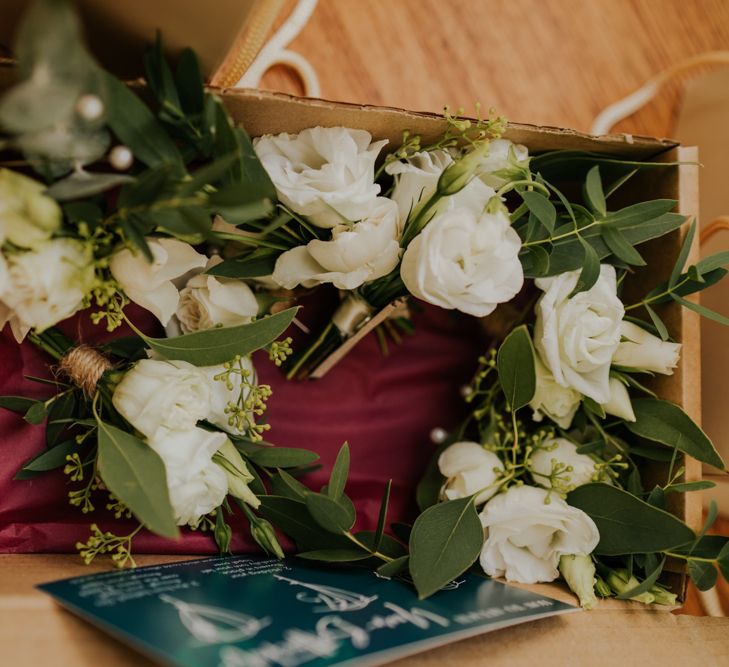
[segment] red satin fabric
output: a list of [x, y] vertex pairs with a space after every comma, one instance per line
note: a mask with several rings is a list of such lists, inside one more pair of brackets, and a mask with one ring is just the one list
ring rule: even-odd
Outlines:
[[[267, 415], [272, 427], [265, 438], [277, 445], [310, 449], [320, 453], [322, 468], [302, 480], [316, 490], [325, 483], [341, 443], [348, 440], [351, 450], [351, 469], [347, 492], [358, 508], [358, 529], [375, 529], [381, 496], [387, 479], [393, 480], [389, 521], [412, 521], [416, 514], [414, 488], [434, 450], [428, 434], [433, 427], [453, 428], [463, 416], [464, 408], [458, 389], [470, 379], [483, 348], [475, 319], [427, 306], [414, 315], [416, 334], [404, 337], [402, 345], [389, 344], [389, 356], [384, 358], [372, 333], [322, 380], [288, 382], [261, 352], [254, 357], [261, 381], [273, 387]], [[0, 408], [0, 552], [73, 552], [75, 543], [87, 540], [91, 521], [119, 535], [129, 531], [136, 524], [117, 520], [101, 509], [87, 516], [68, 504], [66, 476], [59, 470], [23, 482], [12, 479], [24, 462], [44, 449], [44, 426], [31, 426], [13, 413]], [[0, 335], [0, 395], [49, 396], [51, 388], [23, 378], [27, 375], [49, 377], [48, 359], [30, 344], [16, 345], [7, 327]], [[134, 539], [136, 553], [213, 553], [217, 550], [210, 534], [186, 531], [180, 541], [172, 541], [143, 532]], [[93, 343], [110, 338], [101, 327], [93, 327], [84, 312], [61, 327], [75, 340]], [[255, 550], [241, 518], [233, 518], [233, 551]], [[132, 319], [148, 331], [154, 331], [149, 315], [129, 308]], [[103, 507], [105, 501], [102, 494], [96, 508]], [[124, 330], [112, 335], [127, 335]]]

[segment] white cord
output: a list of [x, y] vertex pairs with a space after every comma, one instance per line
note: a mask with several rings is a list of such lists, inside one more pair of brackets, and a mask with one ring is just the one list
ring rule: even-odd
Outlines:
[[297, 72], [302, 82], [305, 95], [315, 97], [320, 96], [320, 86], [316, 72], [310, 63], [300, 54], [287, 50], [286, 46], [293, 41], [303, 29], [309, 20], [319, 0], [299, 0], [291, 14], [262, 49], [249, 68], [236, 85], [236, 87], [257, 88], [265, 72], [274, 65], [281, 64], [287, 65]]

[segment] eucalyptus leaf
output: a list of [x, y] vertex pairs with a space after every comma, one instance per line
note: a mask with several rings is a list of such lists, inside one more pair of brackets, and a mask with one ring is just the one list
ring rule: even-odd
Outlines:
[[35, 401], [28, 409], [22, 418], [31, 425], [39, 425], [46, 419], [48, 412], [47, 405], [41, 401]]
[[605, 226], [601, 227], [602, 238], [615, 257], [629, 265], [640, 266], [644, 266], [647, 264], [640, 254], [625, 238], [619, 229], [615, 227]]
[[296, 448], [277, 447], [265, 447], [247, 455], [248, 458], [256, 464], [265, 468], [292, 468], [310, 464], [319, 459], [319, 455], [312, 451]]
[[675, 294], [671, 294], [671, 298], [686, 308], [695, 312], [702, 316], [725, 326], [729, 326], [729, 318], [699, 304], [685, 299], [679, 296]]
[[700, 480], [698, 481], [673, 484], [665, 487], [664, 490], [665, 493], [675, 492], [682, 493], [697, 491], [707, 490], [715, 487], [717, 485], [713, 482], [708, 480]]
[[149, 446], [134, 436], [102, 421], [98, 421], [98, 468], [99, 474], [107, 488], [125, 504], [146, 528], [164, 537], [177, 538], [179, 534], [169, 497], [165, 467], [159, 455]]
[[373, 549], [378, 550], [382, 542], [386, 520], [388, 509], [392, 483], [392, 480], [388, 480], [382, 497], [374, 539]]
[[280, 469], [277, 473], [272, 476], [269, 480], [272, 490], [272, 494], [288, 498], [299, 501], [304, 501], [306, 495], [312, 491], [284, 470]]
[[71, 176], [55, 182], [46, 190], [46, 195], [58, 201], [64, 201], [83, 198], [98, 194], [127, 183], [133, 182], [134, 178], [128, 175], [109, 173], [74, 172]]
[[434, 505], [423, 512], [415, 522], [410, 538], [410, 556], [409, 569], [419, 596], [422, 599], [431, 595], [467, 570], [477, 559], [483, 545], [484, 532], [473, 502], [471, 498], [463, 498]]
[[340, 449], [331, 472], [327, 493], [332, 499], [337, 500], [343, 495], [348, 476], [350, 463], [350, 455], [348, 443], [345, 443]]
[[717, 570], [713, 563], [704, 562], [704, 561], [689, 560], [688, 565], [688, 572], [695, 586], [701, 591], [706, 591], [712, 588], [716, 583], [718, 576]]
[[525, 325], [521, 325], [513, 330], [504, 340], [498, 351], [497, 358], [498, 375], [507, 401], [512, 410], [516, 410], [528, 404], [532, 399], [536, 390], [536, 374], [534, 362], [534, 353], [530, 336]]
[[211, 275], [230, 278], [247, 279], [271, 275], [274, 270], [278, 254], [269, 254], [257, 258], [247, 257], [225, 260], [207, 269], [206, 274]]
[[665, 556], [647, 577], [637, 586], [616, 596], [617, 599], [625, 600], [630, 599], [643, 593], [650, 590], [656, 583], [662, 571], [665, 564]]
[[4, 408], [19, 414], [26, 414], [31, 407], [38, 402], [34, 399], [20, 396], [0, 396], [0, 408]]
[[314, 521], [325, 530], [337, 534], [342, 534], [348, 531], [354, 525], [354, 520], [348, 510], [346, 509], [336, 500], [327, 495], [312, 493], [306, 496], [305, 501], [306, 507]]
[[390, 578], [395, 577], [406, 569], [409, 563], [409, 556], [405, 555], [385, 563], [377, 568], [377, 572], [380, 576]]
[[636, 421], [625, 423], [626, 427], [633, 433], [644, 438], [673, 447], [704, 463], [711, 465], [722, 471], [726, 469], [720, 456], [707, 436], [680, 407], [660, 399], [647, 397], [634, 399], [632, 403]]
[[569, 296], [571, 298], [581, 292], [587, 291], [593, 287], [600, 276], [600, 260], [594, 248], [586, 241], [580, 237], [578, 237], [583, 250], [582, 265], [575, 287]]
[[557, 212], [551, 201], [541, 193], [534, 191], [525, 191], [520, 194], [528, 208], [550, 234], [554, 231], [555, 224], [557, 216]]
[[604, 218], [607, 214], [605, 196], [601, 179], [599, 166], [597, 164], [588, 171], [585, 183], [585, 198], [592, 209]]
[[371, 557], [369, 552], [359, 549], [352, 548], [348, 549], [328, 549], [308, 551], [296, 553], [297, 557], [309, 560], [328, 562], [353, 562], [367, 559]]
[[569, 493], [566, 500], [569, 504], [587, 513], [596, 524], [600, 535], [600, 540], [594, 552], [598, 555], [617, 555], [659, 552], [667, 550], [695, 539], [693, 531], [676, 517], [637, 498], [628, 492], [611, 485], [600, 483], [590, 483], [579, 487]]
[[246, 356], [276, 340], [289, 327], [299, 308], [290, 308], [283, 311], [248, 324], [232, 327], [215, 328], [172, 338], [152, 338], [142, 335], [146, 343], [157, 353], [170, 360], [183, 360], [197, 366], [212, 366], [221, 364], [231, 360], [237, 355]]
[[78, 450], [78, 446], [74, 439], [70, 439], [42, 452], [25, 463], [20, 472], [16, 475], [15, 479], [27, 479], [35, 474], [52, 470], [59, 468], [65, 465], [67, 455], [74, 453]]
[[675, 286], [688, 258], [692, 245], [696, 230], [696, 222], [695, 218], [691, 223], [685, 237], [668, 281], [668, 286], [673, 287]]

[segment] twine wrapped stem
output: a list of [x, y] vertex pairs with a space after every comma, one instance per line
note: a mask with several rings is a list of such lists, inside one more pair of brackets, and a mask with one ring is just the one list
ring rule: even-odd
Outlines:
[[79, 345], [68, 352], [59, 360], [59, 368], [74, 384], [80, 388], [89, 396], [93, 396], [99, 381], [105, 372], [113, 367], [111, 361], [99, 351], [87, 345]]

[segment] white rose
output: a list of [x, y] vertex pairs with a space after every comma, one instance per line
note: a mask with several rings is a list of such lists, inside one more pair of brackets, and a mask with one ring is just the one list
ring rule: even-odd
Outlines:
[[228, 491], [228, 481], [225, 471], [212, 460], [213, 455], [229, 441], [223, 433], [207, 431], [201, 428], [194, 427], [186, 430], [170, 430], [162, 427], [148, 441], [149, 446], [160, 456], [165, 466], [170, 499], [177, 525], [187, 525], [196, 526], [201, 518], [222, 504]]
[[[201, 273], [190, 278], [183, 289], [179, 291], [179, 303], [175, 313], [184, 334], [212, 328], [218, 326], [230, 327], [250, 323], [258, 312], [258, 303], [254, 294], [250, 287], [240, 280], [223, 278]], [[218, 256], [209, 260], [206, 267], [208, 269], [222, 261]]]
[[562, 493], [593, 481], [598, 477], [599, 473], [596, 463], [590, 456], [577, 453], [577, 445], [564, 438], [554, 438], [545, 442], [530, 456], [529, 469], [533, 480], [537, 485], [547, 488], [555, 488]]
[[490, 500], [479, 515], [485, 529], [486, 537], [479, 561], [486, 574], [493, 577], [505, 576], [507, 580], [528, 584], [553, 581], [559, 576], [558, 566], [561, 555], [586, 555], [592, 553], [599, 541], [599, 533], [592, 519], [582, 511], [567, 504], [563, 499], [544, 489], [527, 486], [514, 486]]
[[612, 376], [609, 380], [609, 400], [601, 405], [606, 413], [620, 418], [626, 421], [632, 422], [636, 421], [628, 390], [622, 381]]
[[176, 239], [166, 238], [146, 238], [154, 260], [150, 263], [143, 254], [126, 248], [115, 253], [110, 260], [110, 271], [122, 288], [129, 299], [154, 314], [165, 327], [178, 307], [179, 301], [178, 289], [172, 281], [193, 270], [205, 267], [207, 258], [193, 249], [190, 245]]
[[[385, 166], [385, 171], [394, 177], [394, 187], [391, 197], [398, 205], [401, 229], [406, 220], [415, 212], [419, 205], [428, 201], [436, 191], [440, 175], [454, 160], [450, 153], [444, 150], [418, 152], [405, 160], [395, 161]], [[462, 207], [472, 209], [475, 213], [480, 214], [490, 199], [495, 195], [495, 191], [477, 178], [473, 178], [465, 187], [455, 194], [441, 199], [431, 211], [438, 212]]]
[[19, 173], [6, 169], [0, 169], [0, 246], [7, 240], [20, 248], [34, 248], [50, 238], [53, 232], [59, 228], [62, 215], [60, 206], [51, 198], [44, 194], [47, 189], [45, 185]]
[[153, 359], [144, 359], [137, 362], [124, 376], [115, 389], [112, 398], [113, 405], [126, 420], [147, 437], [151, 437], [161, 428], [186, 431], [194, 428], [199, 420], [207, 418], [211, 410], [213, 389], [209, 378], [203, 370], [183, 361], [168, 361]]
[[523, 178], [522, 171], [528, 167], [529, 157], [527, 147], [504, 139], [495, 139], [490, 142], [488, 154], [479, 162], [479, 171], [480, 179], [485, 183], [495, 188], [499, 188], [514, 178]]
[[31, 328], [43, 330], [69, 317], [82, 308], [84, 299], [94, 284], [94, 270], [86, 247], [76, 240], [60, 238], [42, 243], [35, 250], [10, 254], [7, 258], [6, 286], [0, 297], [11, 313], [9, 317], [17, 323], [14, 330], [26, 332]]
[[579, 270], [567, 272], [553, 277], [536, 279], [535, 283], [544, 293], [538, 300], [534, 342], [542, 360], [559, 385], [574, 389], [601, 404], [609, 399], [608, 385], [610, 365], [620, 340], [620, 326], [624, 312], [623, 305], [616, 295], [616, 276], [614, 267], [602, 264], [600, 268], [600, 276], [592, 288], [569, 298], [577, 283]]
[[378, 155], [386, 140], [371, 143], [371, 136], [368, 131], [336, 127], [316, 127], [303, 130], [297, 136], [284, 133], [277, 135], [265, 135], [254, 140], [255, 151], [274, 184], [280, 201], [297, 213], [307, 217], [316, 227], [333, 228], [347, 220], [354, 221], [363, 219], [370, 213], [381, 188], [374, 181], [374, 166]]
[[523, 283], [523, 269], [518, 257], [521, 246], [520, 237], [511, 227], [509, 217], [502, 211], [478, 215], [466, 208], [457, 208], [435, 216], [407, 247], [402, 260], [401, 277], [408, 290], [415, 296], [429, 303], [448, 309], [455, 309], [479, 317], [489, 315], [498, 304], [509, 301], [520, 291]]
[[479, 493], [474, 502], [478, 505], [485, 502], [498, 491], [497, 481], [504, 468], [502, 463], [496, 454], [487, 450], [481, 444], [466, 441], [455, 443], [446, 448], [438, 458], [438, 466], [442, 475], [447, 478], [441, 493], [446, 499], [451, 500], [467, 497]]
[[287, 289], [292, 289], [300, 284], [309, 287], [323, 283], [331, 283], [340, 290], [352, 290], [368, 282], [386, 275], [397, 266], [400, 254], [397, 227], [397, 207], [390, 199], [378, 197], [371, 215], [359, 222], [348, 225], [339, 225], [333, 228], [331, 241], [312, 240], [305, 246], [300, 246], [283, 253], [277, 260], [272, 277], [277, 284]]
[[578, 392], [571, 388], [562, 386], [557, 383], [552, 375], [537, 356], [535, 356], [536, 386], [535, 394], [530, 404], [533, 410], [533, 421], [541, 422], [544, 414], [564, 430], [569, 428], [582, 400], [582, 395]]
[[248, 386], [243, 386], [241, 395], [241, 388], [243, 381], [242, 373], [247, 373], [246, 380], [247, 384], [255, 384], [257, 377], [256, 372], [250, 357], [241, 357], [239, 371], [228, 375], [229, 385], [223, 379], [217, 381], [214, 377], [226, 371], [222, 365], [198, 368], [208, 377], [211, 388], [211, 398], [208, 411], [205, 416], [206, 420], [231, 434], [241, 434], [234, 424], [228, 423], [231, 415], [225, 411], [230, 402], [236, 404], [240, 396], [244, 403], [250, 391]]
[[663, 341], [636, 324], [623, 319], [620, 331], [622, 339], [617, 348], [612, 360], [613, 364], [661, 374], [671, 375], [679, 360], [681, 344]]

